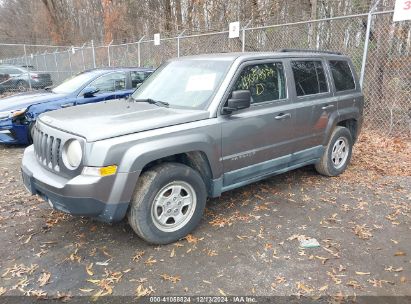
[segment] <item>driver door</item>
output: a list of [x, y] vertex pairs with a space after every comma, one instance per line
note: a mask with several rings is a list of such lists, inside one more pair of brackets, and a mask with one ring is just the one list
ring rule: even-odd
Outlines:
[[223, 115], [222, 134], [222, 159], [224, 171], [223, 187], [227, 190], [236, 185], [258, 178], [285, 167], [289, 161], [292, 152], [288, 142], [292, 135], [295, 112], [289, 98], [286, 83], [286, 75], [283, 60], [264, 61], [245, 63], [238, 74], [235, 82], [230, 91], [241, 90], [250, 90], [252, 99], [250, 108], [234, 112], [230, 115]]
[[113, 72], [108, 74], [103, 75], [91, 82], [87, 87], [93, 87], [100, 91], [89, 97], [84, 97], [84, 89], [78, 96], [76, 104], [84, 104], [104, 101], [107, 100], [115, 99], [121, 96], [122, 92], [126, 91], [126, 72]]

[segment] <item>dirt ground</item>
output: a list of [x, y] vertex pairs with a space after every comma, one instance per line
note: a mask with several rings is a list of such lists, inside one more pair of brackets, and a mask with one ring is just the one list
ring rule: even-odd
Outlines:
[[[39, 198], [29, 196], [21, 184], [19, 169], [23, 148], [0, 146], [0, 295], [29, 295], [67, 300], [74, 296], [128, 295], [132, 296], [153, 295], [302, 295], [316, 297], [327, 294], [338, 300], [347, 296], [374, 295], [411, 295], [411, 139], [388, 139], [374, 132], [363, 132], [360, 141], [355, 147], [352, 164], [342, 176], [335, 178], [321, 177], [310, 166], [226, 193], [220, 198], [210, 200], [201, 224], [190, 236], [176, 243], [165, 246], [151, 246], [138, 239], [125, 221], [114, 225], [103, 224], [90, 219], [70, 216], [54, 211]], [[300, 241], [308, 237], [317, 239], [321, 247], [306, 249], [300, 248]]]

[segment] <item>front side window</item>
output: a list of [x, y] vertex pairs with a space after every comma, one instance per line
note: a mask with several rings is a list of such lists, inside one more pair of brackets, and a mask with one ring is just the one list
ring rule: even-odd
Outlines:
[[343, 91], [355, 89], [355, 84], [352, 72], [349, 65], [347, 61], [339, 60], [340, 61], [335, 60], [337, 61], [329, 61], [329, 63], [334, 81], [335, 87], [337, 92], [339, 91]]
[[297, 96], [301, 96], [310, 95], [328, 92], [328, 87], [324, 70], [323, 66], [321, 61], [293, 61], [291, 62], [296, 88]]
[[275, 63], [268, 63], [252, 65], [245, 67], [241, 73], [234, 86], [233, 91], [238, 90], [250, 90], [252, 98], [252, 103], [258, 103], [278, 100], [286, 98], [286, 86], [283, 65], [280, 61]]
[[127, 89], [126, 88], [126, 76], [125, 72], [117, 72], [113, 73], [110, 73], [102, 76], [95, 80], [96, 81], [91, 82], [89, 86], [94, 87], [99, 90], [99, 93], [104, 93], [118, 91]]
[[209, 103], [214, 94], [219, 87], [231, 64], [230, 60], [197, 60], [188, 59], [172, 61], [163, 65], [154, 72], [131, 96], [135, 99], [152, 99], [169, 103], [170, 107], [194, 108], [201, 109], [206, 107]]

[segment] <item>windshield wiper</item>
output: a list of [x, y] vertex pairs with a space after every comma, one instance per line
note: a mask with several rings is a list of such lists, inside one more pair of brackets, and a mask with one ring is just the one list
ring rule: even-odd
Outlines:
[[145, 99], [136, 99], [130, 96], [130, 101], [135, 102], [146, 102], [150, 104], [153, 104], [159, 106], [165, 107], [169, 107], [169, 103], [162, 101], [154, 100], [149, 98]]

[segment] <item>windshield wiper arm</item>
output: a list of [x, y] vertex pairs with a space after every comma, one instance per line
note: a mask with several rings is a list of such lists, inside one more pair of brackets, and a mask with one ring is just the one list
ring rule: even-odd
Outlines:
[[136, 99], [132, 97], [131, 96], [131, 100], [134, 102], [146, 102], [150, 104], [153, 104], [159, 106], [165, 107], [169, 107], [169, 103], [162, 101], [154, 100], [149, 98], [145, 99]]

